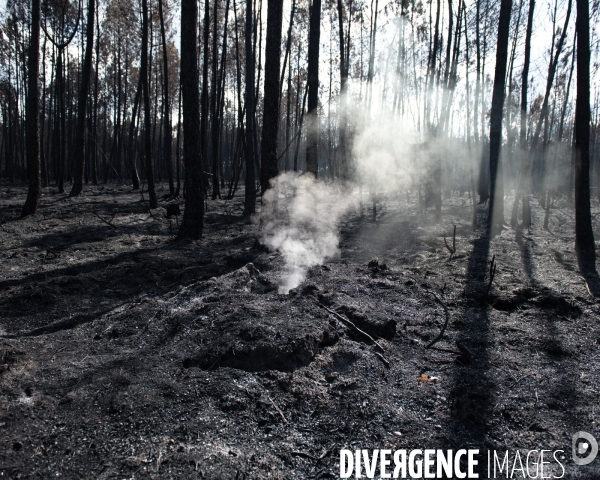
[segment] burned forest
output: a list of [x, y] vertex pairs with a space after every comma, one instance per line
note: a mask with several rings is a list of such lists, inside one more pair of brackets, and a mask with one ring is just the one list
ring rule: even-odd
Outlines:
[[525, 478], [600, 479], [600, 278], [596, 269], [600, 223], [600, 2], [589, 0], [0, 0], [0, 478], [132, 479]]

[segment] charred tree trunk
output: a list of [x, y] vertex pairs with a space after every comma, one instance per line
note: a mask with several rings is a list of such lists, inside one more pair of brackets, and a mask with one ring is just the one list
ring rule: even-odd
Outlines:
[[262, 195], [268, 189], [270, 180], [278, 175], [278, 165], [277, 150], [279, 125], [280, 57], [282, 29], [283, 6], [281, 0], [268, 0], [268, 8], [266, 42], [265, 69], [264, 94], [263, 123], [261, 149], [261, 187]]
[[77, 127], [73, 155], [75, 169], [74, 176], [74, 181], [70, 196], [77, 196], [81, 194], [83, 189], [83, 182], [85, 158], [86, 118], [87, 107], [92, 68], [93, 39], [94, 35], [95, 0], [88, 0], [88, 14], [86, 38], [86, 49], [81, 78], [80, 90], [78, 104], [78, 112]]
[[337, 3], [338, 16], [340, 52], [340, 107], [339, 120], [340, 124], [339, 129], [340, 176], [342, 180], [349, 180], [350, 176], [349, 168], [346, 150], [347, 104], [348, 65], [346, 61], [346, 55], [343, 23], [343, 9], [342, 0], [338, 0]]
[[[204, 13], [203, 41], [204, 43], [203, 62], [202, 83], [200, 121], [200, 136], [202, 156], [203, 160], [208, 158], [208, 144], [207, 140], [208, 134], [208, 80], [209, 58], [209, 43], [210, 15], [210, 9], [209, 0], [205, 0]], [[203, 182], [205, 182], [204, 175], [203, 173]], [[184, 143], [185, 141], [185, 132], [184, 134]]]
[[527, 116], [528, 94], [528, 82], [530, 59], [533, 16], [535, 6], [535, 0], [530, 0], [526, 32], [525, 47], [525, 55], [521, 83], [520, 125], [520, 136], [519, 140], [520, 148], [521, 170], [518, 189], [515, 193], [515, 197], [511, 215], [511, 220], [510, 225], [513, 227], [517, 225], [518, 207], [521, 196], [523, 199], [523, 223], [524, 227], [530, 227], [531, 223], [529, 203], [529, 197], [523, 195], [523, 186], [527, 172], [527, 166], [526, 162], [527, 156], [526, 152], [527, 148]]
[[317, 176], [318, 174], [318, 150], [319, 128], [318, 103], [319, 78], [318, 74], [319, 66], [320, 30], [321, 4], [321, 0], [313, 0], [310, 12], [309, 43], [308, 48], [308, 100], [307, 123], [307, 138], [306, 155], [307, 171]]
[[590, 35], [589, 12], [589, 0], [577, 0], [577, 18], [576, 22], [577, 40], [577, 92], [575, 114], [575, 248], [580, 268], [583, 272], [595, 271], [595, 245], [591, 219], [590, 204], [590, 159], [589, 154], [590, 126]]
[[175, 193], [173, 174], [172, 155], [171, 156], [172, 135], [172, 131], [169, 92], [169, 80], [168, 57], [164, 20], [163, 7], [163, 0], [159, 0], [159, 12], [161, 36], [163, 53], [163, 98], [164, 118], [163, 123], [164, 131], [164, 135], [163, 139], [164, 145], [163, 151], [164, 155], [164, 160], [167, 170], [169, 185], [169, 192], [172, 197]]
[[247, 216], [255, 214], [256, 202], [255, 163], [254, 154], [254, 129], [255, 101], [254, 95], [255, 65], [252, 44], [253, 23], [252, 6], [252, 0], [246, 0], [246, 17], [245, 36], [246, 58], [246, 127], [245, 132], [246, 136], [245, 149], [246, 168], [245, 189], [245, 201], [244, 214]]
[[218, 168], [219, 150], [218, 145], [219, 139], [218, 116], [217, 112], [219, 96], [218, 89], [218, 15], [218, 1], [215, 0], [214, 4], [213, 19], [213, 36], [212, 59], [212, 71], [210, 108], [211, 112], [211, 137], [212, 159], [212, 200], [216, 199], [220, 197], [219, 184], [219, 172]]
[[26, 103], [27, 127], [27, 146], [28, 150], [27, 159], [27, 167], [29, 179], [29, 188], [27, 198], [21, 213], [22, 217], [36, 213], [41, 192], [40, 163], [39, 113], [39, 95], [38, 86], [39, 64], [40, 20], [40, 4], [39, 0], [32, 0], [31, 9], [31, 30], [28, 63], [28, 89]]
[[185, 237], [196, 239], [201, 237], [203, 228], [204, 212], [204, 198], [203, 165], [200, 137], [200, 108], [198, 88], [197, 24], [198, 8], [196, 0], [182, 0], [181, 7], [181, 86], [183, 106], [183, 130], [184, 138], [183, 151], [185, 170], [185, 208], [181, 227], [178, 233], [179, 238]]
[[142, 85], [144, 105], [145, 129], [144, 135], [145, 143], [146, 174], [148, 187], [149, 201], [149, 208], [153, 209], [158, 207], [158, 203], [155, 189], [152, 150], [151, 125], [151, 113], [149, 91], [148, 78], [149, 74], [148, 69], [148, 35], [149, 25], [147, 0], [142, 0], [142, 46], [140, 70], [140, 74], [142, 78]]
[[504, 220], [503, 210], [504, 206], [503, 198], [504, 192], [502, 166], [500, 160], [500, 150], [502, 138], [502, 114], [504, 101], [507, 64], [509, 31], [512, 6], [512, 0], [502, 0], [501, 3], [498, 30], [498, 36], [495, 73], [490, 120], [490, 201], [488, 215], [488, 228], [496, 227], [502, 228]]

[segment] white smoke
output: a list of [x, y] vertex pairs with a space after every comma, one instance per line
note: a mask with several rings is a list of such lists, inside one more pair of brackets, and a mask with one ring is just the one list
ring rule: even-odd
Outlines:
[[271, 181], [272, 187], [264, 194], [260, 220], [262, 237], [261, 242], [272, 250], [280, 251], [286, 264], [279, 286], [279, 293], [287, 293], [305, 280], [308, 269], [336, 256], [339, 252], [339, 244], [338, 227], [340, 219], [351, 205], [348, 197], [342, 194], [340, 189], [316, 180], [312, 174], [283, 173]]
[[[261, 232], [261, 243], [282, 254], [286, 266], [280, 281], [279, 292], [286, 293], [303, 282], [309, 269], [339, 254], [339, 223], [342, 216], [360, 203], [385, 202], [385, 198], [404, 197], [407, 191], [416, 199], [419, 186], [433, 182], [436, 167], [442, 180], [442, 188], [461, 185], [468, 187], [474, 155], [466, 145], [457, 140], [434, 136], [422, 137], [394, 115], [384, 113], [368, 118], [357, 108], [349, 106], [347, 115], [352, 126], [347, 137], [353, 187], [317, 180], [312, 174], [283, 173], [271, 181], [272, 187], [264, 194], [260, 218]], [[364, 193], [362, 200], [357, 190]]]

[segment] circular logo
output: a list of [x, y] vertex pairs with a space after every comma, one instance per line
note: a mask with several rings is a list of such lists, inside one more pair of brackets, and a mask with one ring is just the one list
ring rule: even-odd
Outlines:
[[578, 465], [588, 465], [595, 459], [598, 453], [598, 444], [595, 438], [590, 434], [583, 431], [579, 431], [573, 435], [572, 444], [573, 462]]

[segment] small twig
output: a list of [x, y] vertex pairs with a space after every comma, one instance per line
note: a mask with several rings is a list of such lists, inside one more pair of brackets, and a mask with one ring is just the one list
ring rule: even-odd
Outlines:
[[536, 374], [534, 373], [530, 373], [530, 374], [523, 376], [518, 379], [513, 383], [507, 387], [505, 388], [510, 389], [513, 387], [521, 381], [525, 379], [534, 375]]
[[317, 302], [318, 305], [333, 315], [338, 319], [356, 331], [360, 333], [367, 338], [383, 352], [386, 352], [383, 348], [373, 337], [356, 326], [353, 322], [334, 311], [330, 309], [321, 303]]
[[492, 284], [496, 271], [495, 255], [493, 255], [489, 270], [489, 281], [486, 292], [486, 297], [488, 296], [492, 286]]
[[464, 354], [460, 351], [449, 349], [432, 346], [433, 347], [429, 347], [433, 350], [449, 353], [451, 353], [457, 355], [462, 355]]
[[319, 461], [322, 460], [328, 455], [332, 452], [336, 444], [334, 444], [322, 454], [320, 456], [318, 459]]
[[113, 221], [116, 215], [116, 213], [114, 214], [113, 215], [109, 221], [108, 221], [103, 218], [93, 210], [93, 214], [97, 217], [103, 222], [114, 229], [118, 228], [112, 224]]
[[445, 314], [445, 322], [440, 332], [426, 347], [426, 350], [430, 348], [442, 338], [449, 322], [450, 315], [448, 309], [446, 305], [438, 295], [434, 292], [430, 290], [426, 289], [425, 291], [433, 295], [438, 302], [443, 307]]
[[444, 242], [446, 247], [450, 253], [450, 257], [449, 257], [448, 261], [450, 261], [455, 253], [456, 253], [456, 225], [454, 225], [453, 236], [452, 248], [448, 245], [445, 234], [444, 237]]
[[268, 397], [270, 401], [274, 407], [287, 425], [288, 422], [283, 413], [280, 409], [275, 403], [271, 397]]
[[384, 366], [388, 367], [390, 366], [390, 362], [381, 354], [378, 352], [372, 352], [386, 365]]
[[292, 451], [291, 453], [292, 455], [304, 457], [312, 460], [317, 461], [320, 459], [316, 457], [307, 453], [299, 451]]

